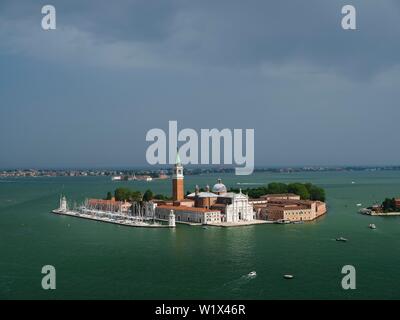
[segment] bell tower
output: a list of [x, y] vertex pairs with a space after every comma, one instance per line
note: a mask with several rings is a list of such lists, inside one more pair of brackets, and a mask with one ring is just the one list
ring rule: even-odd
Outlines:
[[184, 200], [184, 182], [183, 167], [179, 156], [179, 152], [177, 150], [176, 163], [174, 167], [174, 170], [172, 179], [173, 201], [179, 201]]

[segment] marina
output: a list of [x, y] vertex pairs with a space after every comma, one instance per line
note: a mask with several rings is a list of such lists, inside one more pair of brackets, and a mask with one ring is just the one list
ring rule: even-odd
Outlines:
[[91, 220], [108, 223], [120, 225], [131, 227], [136, 227], [159, 228], [172, 228], [174, 227], [167, 224], [153, 223], [144, 222], [132, 219], [122, 219], [105, 217], [101, 217], [94, 214], [89, 214], [81, 213], [73, 211], [65, 211], [53, 210], [52, 212], [56, 214]]
[[60, 204], [59, 208], [52, 211], [55, 214], [75, 217], [85, 219], [131, 227], [161, 228], [175, 228], [175, 217], [172, 211], [170, 214], [168, 224], [163, 224], [158, 221], [157, 220], [154, 215], [154, 211], [148, 211], [148, 207], [140, 208], [141, 207], [136, 207], [132, 215], [124, 214], [121, 212], [112, 212], [110, 207], [107, 211], [99, 209], [92, 205], [90, 201], [86, 200], [84, 204], [80, 206], [74, 206], [74, 209], [69, 209], [65, 195], [60, 198]]

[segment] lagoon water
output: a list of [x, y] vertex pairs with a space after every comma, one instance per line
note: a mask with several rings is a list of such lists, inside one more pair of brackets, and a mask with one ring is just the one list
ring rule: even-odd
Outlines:
[[[48, 213], [58, 205], [59, 194], [63, 191], [70, 201], [82, 202], [86, 197], [102, 197], [120, 185], [142, 190], [150, 188], [157, 193], [170, 194], [170, 181], [136, 182], [111, 182], [108, 178], [94, 177], [0, 179], [0, 299], [259, 299], [396, 299], [400, 297], [400, 217], [371, 217], [358, 214], [358, 203], [365, 205], [391, 197], [400, 196], [400, 171], [386, 172], [335, 172], [282, 174], [270, 173], [257, 173], [247, 177], [237, 177], [233, 175], [213, 175], [187, 176], [185, 190], [193, 190], [195, 185], [212, 185], [219, 176], [228, 187], [239, 187], [236, 183], [311, 182], [326, 188], [329, 213], [316, 221], [299, 225], [263, 225], [235, 228], [204, 228], [179, 225], [175, 230], [161, 229], [132, 228], [56, 215]], [[41, 268], [45, 265], [55, 265], [57, 272], [57, 290], [45, 292], [41, 287]], [[357, 271], [357, 289], [345, 291], [341, 287], [341, 270], [344, 265], [354, 265]], [[283, 280], [284, 274], [295, 274], [294, 280]], [[341, 236], [350, 239], [346, 243], [334, 241]], [[256, 277], [245, 276], [252, 271], [258, 272]], [[368, 229], [370, 223], [376, 224], [377, 230]]]

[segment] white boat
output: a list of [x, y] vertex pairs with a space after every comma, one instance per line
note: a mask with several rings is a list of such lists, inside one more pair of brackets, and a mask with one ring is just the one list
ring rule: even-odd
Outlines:
[[292, 221], [281, 219], [279, 220], [277, 220], [276, 223], [281, 224], [290, 224], [291, 222]]
[[336, 241], [345, 242], [347, 242], [349, 240], [343, 237], [338, 237], [340, 238], [336, 238]]
[[294, 276], [290, 274], [287, 274], [283, 276], [285, 279], [293, 279], [294, 277]]
[[253, 271], [249, 273], [248, 276], [249, 277], [256, 277], [257, 275], [256, 271]]
[[363, 204], [359, 203], [358, 202], [357, 207], [361, 207], [362, 205]]
[[369, 228], [372, 229], [376, 229], [376, 225], [374, 224], [369, 224]]

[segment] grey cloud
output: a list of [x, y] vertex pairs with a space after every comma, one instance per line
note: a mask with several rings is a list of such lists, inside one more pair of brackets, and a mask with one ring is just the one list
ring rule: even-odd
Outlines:
[[[190, 66], [195, 67], [210, 66], [244, 68], [252, 68], [270, 63], [285, 64], [300, 60], [326, 72], [339, 72], [343, 75], [361, 79], [372, 76], [398, 64], [400, 53], [400, 15], [398, 2], [392, 0], [378, 1], [352, 1], [358, 11], [358, 31], [345, 31], [340, 28], [341, 8], [346, 2], [340, 0], [332, 1], [309, 0], [301, 1], [266, 1], [256, 0], [243, 2], [238, 0], [210, 1], [181, 1], [177, 0], [161, 1], [148, 1], [144, 0], [111, 2], [103, 1], [53, 1], [58, 10], [58, 35], [46, 38], [38, 29], [38, 3], [32, 2], [23, 6], [12, 1], [3, 1], [3, 20], [7, 14], [7, 22], [13, 30], [15, 23], [25, 24], [24, 29], [19, 28], [19, 33], [11, 32], [14, 38], [36, 39], [28, 42], [20, 41], [24, 51], [41, 52], [47, 45], [55, 51], [47, 50], [53, 56], [63, 57], [65, 52], [67, 57], [71, 58], [70, 53], [75, 51], [75, 46], [82, 46], [81, 60], [121, 66]], [[11, 40], [3, 34], [2, 39], [5, 44]]]

